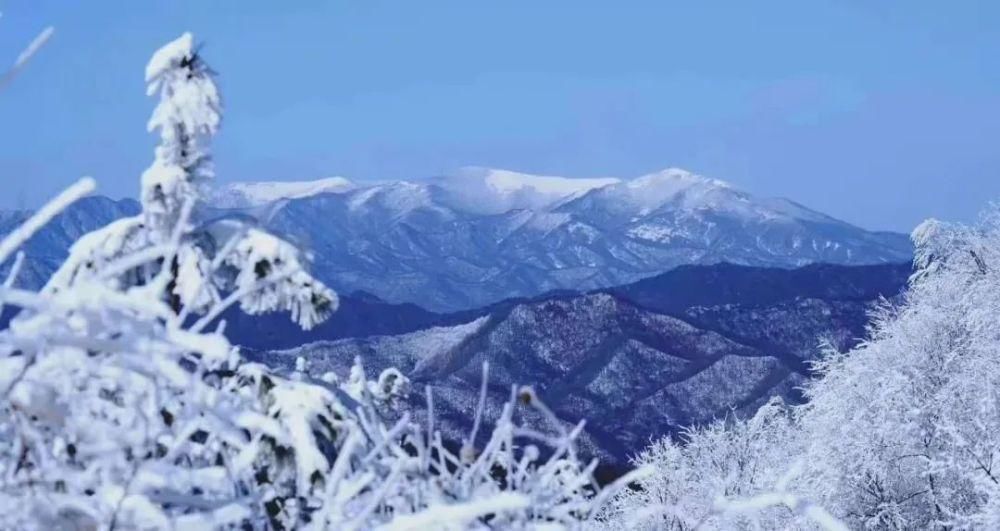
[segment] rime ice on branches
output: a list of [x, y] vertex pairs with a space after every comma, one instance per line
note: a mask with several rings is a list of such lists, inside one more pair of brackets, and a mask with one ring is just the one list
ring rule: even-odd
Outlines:
[[[470, 435], [458, 456], [449, 450], [439, 431], [401, 417], [390, 423], [385, 415], [409, 388], [407, 377], [391, 368], [371, 382], [358, 359], [350, 375], [312, 377], [305, 359], [288, 375], [244, 360], [223, 334], [222, 312], [234, 305], [249, 313], [287, 311], [302, 327], [312, 327], [338, 308], [336, 295], [306, 271], [307, 256], [293, 245], [242, 220], [200, 218], [201, 193], [213, 177], [209, 144], [222, 119], [217, 88], [189, 33], [156, 52], [146, 71], [150, 94], [160, 96], [149, 127], [161, 135], [153, 163], [142, 177], [142, 212], [84, 236], [73, 245], [68, 259], [39, 293], [13, 288], [21, 255], [0, 290], [0, 303], [22, 308], [7, 330], [0, 332], [0, 529], [368, 529], [479, 528], [578, 527], [595, 515], [613, 490], [600, 491], [592, 476], [596, 463], [581, 464], [573, 446], [582, 426], [570, 430], [548, 414], [544, 426], [526, 426], [516, 419], [516, 389], [489, 437]], [[94, 182], [85, 179], [59, 196], [0, 242], [0, 263], [65, 206], [93, 190]], [[547, 412], [536, 397], [530, 407]]]

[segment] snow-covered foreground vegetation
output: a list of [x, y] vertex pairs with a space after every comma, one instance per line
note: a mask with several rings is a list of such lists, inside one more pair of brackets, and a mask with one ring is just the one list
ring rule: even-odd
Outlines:
[[[849, 526], [858, 529], [1000, 529], [1000, 333], [1000, 211], [994, 210], [975, 228], [927, 221], [912, 234], [917, 250], [914, 275], [905, 299], [897, 305], [884, 304], [876, 313], [868, 340], [849, 353], [827, 352], [819, 366], [822, 377], [806, 386], [807, 405], [791, 408], [774, 401], [748, 420], [729, 420], [689, 432], [681, 441], [661, 440], [638, 457], [637, 463], [656, 471], [638, 483], [641, 488], [618, 495], [605, 517], [615, 527], [659, 529], [750, 528], [775, 529]], [[737, 504], [720, 500], [734, 498], [748, 500]]]
[[395, 406], [410, 383], [400, 371], [388, 368], [370, 380], [359, 358], [348, 374], [314, 374], [304, 358], [289, 372], [246, 361], [226, 339], [220, 314], [234, 305], [251, 314], [282, 310], [307, 329], [337, 310], [338, 296], [307, 272], [308, 254], [241, 218], [206, 218], [200, 207], [213, 174], [209, 145], [221, 122], [221, 104], [211, 73], [187, 34], [155, 53], [145, 73], [151, 95], [160, 97], [148, 127], [161, 135], [153, 163], [142, 177], [142, 212], [82, 237], [46, 286], [37, 292], [16, 288], [21, 245], [64, 208], [94, 190], [94, 181], [81, 179], [0, 242], [0, 262], [13, 260], [12, 272], [0, 287], [0, 304], [22, 309], [0, 337], [0, 529], [375, 529], [556, 528], [670, 529], [1000, 529], [1000, 471], [994, 470], [1000, 439], [1000, 326], [1000, 211], [989, 215], [975, 228], [927, 221], [914, 232], [916, 270], [904, 300], [878, 308], [867, 341], [846, 354], [828, 348], [819, 365], [820, 377], [806, 386], [806, 405], [792, 407], [774, 399], [748, 419], [731, 418], [688, 431], [682, 440], [658, 440], [637, 458], [635, 471], [602, 489], [592, 477], [596, 462], [582, 462], [574, 445], [584, 425], [569, 426], [557, 419], [530, 387], [513, 387], [494, 427], [482, 425], [483, 398], [471, 432], [460, 443], [449, 446], [433, 423], [434, 390], [427, 389], [428, 422], [418, 424]]
[[149, 93], [161, 97], [148, 126], [161, 135], [153, 163], [142, 177], [142, 212], [80, 238], [62, 267], [39, 293], [16, 288], [20, 245], [62, 209], [94, 189], [94, 181], [85, 178], [61, 194], [0, 243], [0, 261], [15, 259], [13, 271], [0, 288], [0, 302], [23, 310], [0, 336], [0, 529], [370, 529], [578, 527], [594, 517], [619, 486], [639, 477], [637, 473], [602, 491], [591, 476], [596, 463], [581, 463], [573, 444], [583, 426], [568, 427], [556, 419], [529, 387], [514, 388], [492, 432], [478, 422], [457, 451], [448, 449], [432, 422], [422, 425], [394, 412], [394, 402], [409, 382], [392, 368], [369, 381], [359, 359], [349, 374], [311, 375], [304, 359], [288, 374], [246, 362], [221, 334], [226, 324], [217, 317], [233, 304], [250, 313], [286, 311], [303, 327], [311, 327], [337, 309], [337, 296], [304, 270], [308, 257], [288, 243], [241, 220], [200, 218], [199, 203], [213, 175], [208, 143], [221, 123], [221, 106], [212, 76], [187, 34], [155, 53], [146, 71]]

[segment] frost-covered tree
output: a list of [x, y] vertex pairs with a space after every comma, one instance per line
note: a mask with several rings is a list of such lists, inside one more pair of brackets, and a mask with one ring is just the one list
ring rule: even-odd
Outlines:
[[[207, 142], [219, 126], [219, 97], [208, 70], [187, 34], [156, 53], [146, 74], [152, 91], [161, 98], [150, 124], [161, 136], [154, 163], [142, 177], [142, 213], [82, 237], [45, 288], [36, 293], [13, 287], [23, 256], [14, 252], [65, 206], [94, 189], [91, 179], [77, 182], [0, 242], [0, 263], [15, 258], [9, 278], [0, 286], [0, 302], [23, 309], [0, 336], [0, 529], [426, 529], [578, 527], [593, 517], [618, 487], [639, 474], [602, 491], [591, 476], [597, 462], [581, 463], [574, 446], [583, 424], [568, 428], [552, 415], [530, 388], [514, 388], [492, 432], [478, 438], [479, 418], [461, 450], [453, 452], [433, 425], [433, 392], [427, 390], [430, 425], [421, 425], [393, 408], [410, 382], [394, 368], [369, 381], [359, 359], [349, 375], [311, 375], [304, 359], [288, 374], [245, 361], [214, 324], [225, 309], [236, 304], [251, 313], [287, 309], [302, 326], [311, 326], [336, 308], [336, 295], [306, 273], [303, 254], [283, 240], [242, 222], [198, 218], [201, 189], [212, 176]], [[521, 418], [543, 419], [542, 424], [527, 425]]]
[[830, 508], [858, 526], [885, 529], [906, 529], [930, 527], [987, 528], [997, 519], [996, 502], [998, 476], [993, 463], [1000, 455], [1000, 315], [1000, 215], [993, 209], [976, 228], [928, 221], [914, 231], [916, 270], [904, 303], [897, 307], [884, 307], [878, 314], [869, 340], [847, 355], [830, 354], [819, 366], [824, 377], [807, 389], [808, 404], [801, 413], [802, 436], [811, 442], [806, 455], [815, 465], [800, 483], [824, 499]]
[[[291, 311], [293, 318], [306, 329], [312, 327], [337, 308], [336, 295], [304, 271], [305, 255], [292, 245], [239, 219], [199, 219], [198, 210], [205, 188], [214, 176], [209, 145], [221, 122], [221, 102], [211, 71], [197, 52], [190, 34], [185, 34], [155, 53], [145, 71], [149, 94], [160, 98], [147, 127], [161, 136], [151, 165], [142, 175], [141, 197], [142, 213], [117, 221], [84, 237], [72, 247], [68, 259], [47, 284], [46, 291], [52, 293], [84, 282], [110, 282], [118, 288], [140, 287], [157, 293], [178, 315], [178, 323], [195, 314], [206, 314], [207, 309], [220, 301], [239, 303], [243, 310], [253, 314], [277, 310]], [[144, 257], [156, 255], [157, 260], [133, 264], [121, 259], [127, 255]], [[218, 315], [207, 315], [203, 327]]]
[[[769, 422], [775, 412], [768, 406], [747, 422], [719, 424], [691, 432], [685, 445], [661, 440], [638, 459], [655, 471], [640, 483], [644, 491], [621, 494], [613, 505], [615, 515], [653, 514], [646, 522], [669, 522], [681, 529], [695, 525], [711, 528], [812, 528], [816, 525], [832, 525], [828, 515], [856, 529], [992, 529], [1000, 525], [1000, 317], [1000, 210], [992, 209], [979, 225], [971, 227], [929, 220], [914, 230], [915, 271], [904, 299], [895, 306], [886, 302], [875, 310], [868, 339], [847, 354], [829, 350], [817, 365], [821, 377], [805, 385], [806, 404], [790, 411], [787, 424]], [[733, 505], [725, 501], [733, 496], [755, 501], [738, 507], [773, 507], [746, 515], [746, 521], [718, 520]], [[746, 462], [752, 463], [757, 481], [748, 480]], [[781, 475], [780, 489], [768, 484]], [[794, 510], [773, 510], [774, 502]], [[719, 495], [721, 504], [706, 501]]]
[[[736, 529], [747, 528], [780, 529], [787, 523], [789, 510], [787, 500], [780, 499], [739, 508], [731, 502], [739, 499], [741, 503], [765, 493], [774, 494], [783, 491], [796, 440], [793, 436], [792, 413], [780, 399], [773, 399], [748, 420], [732, 416], [705, 426], [690, 428], [677, 438], [666, 437], [655, 442], [635, 458], [635, 464], [653, 470], [632, 489], [621, 492], [609, 505], [602, 519], [608, 528], [690, 531], [697, 529]], [[805, 500], [795, 499], [793, 505], [809, 506]]]

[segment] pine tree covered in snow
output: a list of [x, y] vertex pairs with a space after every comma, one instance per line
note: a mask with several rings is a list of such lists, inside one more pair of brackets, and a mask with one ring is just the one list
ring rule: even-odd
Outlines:
[[[45, 287], [49, 293], [96, 279], [113, 282], [119, 288], [138, 286], [157, 292], [181, 317], [181, 321], [193, 314], [204, 314], [206, 309], [228, 296], [250, 314], [278, 310], [291, 311], [296, 322], [309, 329], [337, 307], [335, 294], [303, 271], [305, 257], [295, 247], [257, 228], [230, 219], [200, 220], [194, 215], [214, 174], [208, 143], [221, 124], [221, 102], [210, 70], [198, 54], [188, 33], [156, 52], [145, 71], [149, 94], [161, 96], [147, 126], [161, 135], [152, 165], [142, 174], [142, 214], [116, 222], [79, 240], [71, 249], [70, 256]], [[129, 253], [141, 257], [156, 255], [157, 260], [133, 264], [120, 259]]]
[[[460, 451], [450, 451], [433, 425], [433, 393], [428, 389], [431, 425], [418, 424], [392, 407], [410, 382], [392, 368], [369, 381], [359, 359], [349, 375], [311, 375], [304, 359], [287, 375], [243, 360], [222, 334], [218, 316], [234, 303], [251, 313], [285, 310], [304, 327], [312, 326], [337, 308], [336, 295], [304, 271], [306, 257], [291, 244], [240, 221], [199, 219], [201, 191], [213, 177], [208, 142], [220, 125], [221, 107], [211, 73], [187, 34], [157, 52], [146, 71], [151, 93], [161, 96], [149, 126], [161, 136], [155, 159], [142, 178], [142, 213], [87, 235], [74, 244], [70, 256], [44, 289], [37, 293], [13, 288], [21, 256], [13, 253], [62, 208], [93, 190], [94, 182], [85, 179], [52, 201], [0, 243], [0, 263], [14, 256], [15, 265], [0, 291], [0, 303], [21, 306], [22, 312], [0, 336], [0, 529], [371, 529], [578, 527], [595, 515], [622, 482], [602, 492], [591, 477], [596, 463], [580, 463], [573, 444], [583, 425], [567, 428], [548, 411], [530, 388], [515, 388], [493, 431], [478, 437], [479, 421]], [[521, 418], [542, 419], [541, 425], [527, 425]]]

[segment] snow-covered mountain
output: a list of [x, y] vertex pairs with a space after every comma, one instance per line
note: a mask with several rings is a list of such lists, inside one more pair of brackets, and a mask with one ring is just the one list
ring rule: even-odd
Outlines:
[[[686, 264], [730, 263], [791, 268], [809, 263], [869, 264], [909, 260], [912, 246], [902, 234], [867, 231], [782, 199], [757, 198], [727, 183], [674, 168], [631, 179], [605, 178], [579, 179], [533, 175], [486, 168], [466, 168], [449, 175], [414, 181], [352, 182], [338, 176], [309, 182], [233, 183], [219, 186], [209, 201], [221, 214], [238, 213], [258, 217], [263, 225], [299, 243], [313, 253], [315, 274], [341, 293], [366, 292], [393, 303], [413, 302], [437, 312], [479, 307], [511, 297], [531, 297], [554, 289], [589, 290], [628, 283]], [[85, 233], [125, 213], [122, 202], [94, 198], [73, 207], [62, 217], [77, 225], [63, 227], [71, 234]], [[48, 258], [65, 256], [66, 238], [51, 240], [51, 248], [35, 247], [28, 253], [38, 283], [59, 263]]]
[[[594, 451], [617, 463], [653, 436], [706, 420], [732, 408], [748, 412], [772, 394], [792, 396], [820, 337], [846, 346], [863, 334], [866, 306], [878, 293], [891, 294], [905, 283], [906, 266], [837, 267], [817, 266], [800, 270], [758, 269], [727, 265], [681, 267], [660, 275], [655, 274], [691, 259], [692, 249], [714, 258], [786, 266], [809, 260], [852, 262], [909, 260], [901, 235], [867, 232], [782, 200], [758, 200], [723, 183], [675, 171], [628, 181], [592, 183], [543, 197], [527, 176], [516, 177], [529, 192], [512, 194], [504, 186], [496, 193], [534, 206], [485, 215], [444, 181], [384, 183], [253, 204], [252, 211], [270, 213], [264, 222], [296, 236], [314, 252], [317, 274], [344, 293], [342, 314], [308, 334], [271, 326], [269, 318], [230, 321], [234, 341], [261, 349], [256, 355], [271, 363], [290, 363], [297, 354], [343, 370], [357, 354], [373, 369], [396, 364], [417, 381], [440, 387], [438, 406], [445, 422], [470, 408], [478, 389], [480, 361], [488, 358], [494, 368], [491, 392], [498, 400], [512, 382], [537, 384], [559, 414], [570, 421], [587, 416], [604, 430], [589, 434]], [[135, 201], [90, 197], [73, 205], [27, 243], [28, 264], [18, 283], [37, 287], [64, 258], [68, 247], [81, 234], [139, 210]], [[542, 299], [511, 300], [509, 296], [534, 296], [552, 287], [586, 289], [623, 284], [620, 279], [645, 277], [643, 281], [599, 292], [548, 296]], [[626, 235], [642, 222], [679, 236], [653, 241]], [[442, 314], [411, 305], [389, 304], [378, 297], [441, 308], [462, 308], [507, 299], [482, 309]], [[0, 213], [0, 232], [10, 231], [27, 212]], [[371, 295], [352, 295], [352, 287], [368, 287]], [[813, 245], [821, 237], [840, 245]]]
[[479, 306], [514, 296], [530, 296], [556, 289], [588, 290], [631, 282], [681, 265], [724, 262], [789, 268], [815, 262], [866, 264], [909, 260], [911, 248], [908, 238], [901, 234], [867, 231], [783, 199], [759, 199], [724, 182], [674, 168], [629, 180], [544, 177], [478, 168], [424, 181], [385, 183], [282, 201], [269, 210], [266, 225], [300, 241], [314, 252], [319, 276], [343, 292], [366, 291], [392, 302], [416, 302], [430, 309], [446, 311]]
[[226, 184], [216, 187], [212, 192], [210, 203], [219, 208], [240, 208], [260, 206], [285, 199], [290, 199], [306, 197], [322, 193], [341, 192], [355, 188], [354, 184], [346, 178], [337, 176], [309, 181], [283, 181], [239, 182]]
[[[284, 350], [258, 350], [250, 356], [270, 364], [291, 366], [299, 355], [309, 360], [315, 370], [345, 372], [356, 355], [371, 369], [398, 367], [416, 382], [411, 400], [418, 409], [423, 406], [424, 383], [435, 386], [435, 409], [456, 437], [469, 427], [456, 421], [471, 418], [479, 390], [482, 361], [490, 361], [490, 403], [503, 404], [512, 383], [534, 384], [551, 408], [569, 424], [588, 418], [588, 442], [605, 463], [621, 465], [653, 438], [732, 412], [748, 415], [774, 395], [797, 401], [796, 388], [808, 374], [808, 360], [816, 358], [820, 338], [844, 350], [862, 338], [870, 304], [880, 296], [893, 297], [904, 287], [911, 268], [904, 264], [857, 267], [818, 265], [792, 270], [725, 265], [685, 267], [641, 282], [595, 293], [550, 295], [537, 300], [510, 301], [463, 315], [440, 315], [431, 326], [391, 335], [344, 337], [336, 326], [318, 332], [335, 339]], [[233, 334], [246, 329], [245, 340], [257, 344], [295, 343], [286, 337], [259, 335], [260, 324], [233, 322]], [[428, 325], [427, 315], [416, 315], [422, 327]]]
[[501, 214], [514, 210], [544, 210], [559, 202], [577, 196], [594, 189], [622, 182], [616, 178], [572, 178], [526, 174], [505, 170], [477, 167], [465, 167], [450, 175], [436, 177], [430, 181], [444, 190], [443, 199], [452, 207], [458, 210], [482, 214]]

